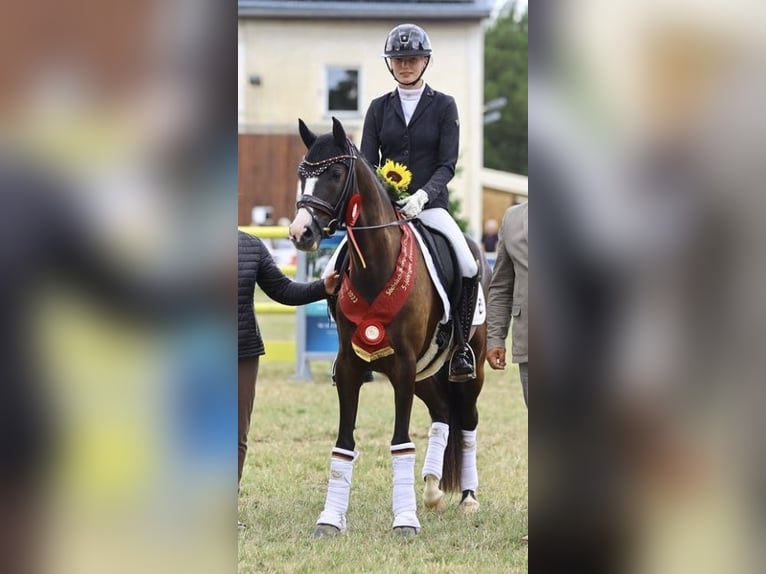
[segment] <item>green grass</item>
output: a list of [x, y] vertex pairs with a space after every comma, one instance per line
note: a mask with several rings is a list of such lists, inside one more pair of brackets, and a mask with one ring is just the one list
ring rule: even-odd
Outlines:
[[[354, 471], [346, 535], [337, 538], [313, 540], [311, 536], [316, 518], [323, 507], [331, 452], [337, 433], [337, 394], [329, 379], [328, 363], [313, 363], [314, 382], [298, 382], [291, 380], [295, 365], [270, 363], [261, 364], [250, 436], [250, 445], [239, 498], [239, 518], [249, 526], [239, 534], [239, 572], [244, 573], [459, 573], [527, 572], [527, 547], [519, 540], [527, 531], [527, 418], [515, 365], [505, 372], [489, 371], [479, 403], [478, 452], [480, 513], [466, 518], [457, 509], [460, 495], [451, 495], [449, 509], [443, 514], [427, 513], [422, 507], [420, 478], [415, 478], [421, 533], [412, 540], [394, 538], [391, 533], [391, 478], [389, 445], [393, 428], [393, 391], [387, 380], [379, 374], [376, 382], [363, 386], [355, 437], [360, 456]], [[416, 398], [411, 423], [411, 437], [417, 447], [416, 477], [420, 477], [430, 421], [424, 405]], [[268, 337], [272, 326], [269, 319], [262, 327]]]

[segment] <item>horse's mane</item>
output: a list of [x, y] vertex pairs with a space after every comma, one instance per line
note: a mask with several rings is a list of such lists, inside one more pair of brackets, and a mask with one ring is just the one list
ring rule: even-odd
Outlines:
[[383, 184], [379, 178], [374, 167], [370, 163], [366, 158], [357, 151], [359, 163], [360, 167], [367, 170], [369, 178], [373, 183], [376, 187], [378, 191], [382, 193], [388, 198], [388, 194]]

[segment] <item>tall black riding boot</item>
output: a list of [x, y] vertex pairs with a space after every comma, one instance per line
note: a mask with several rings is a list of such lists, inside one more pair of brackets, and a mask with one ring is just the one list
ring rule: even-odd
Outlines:
[[465, 382], [476, 378], [476, 361], [474, 352], [468, 343], [479, 286], [479, 274], [472, 278], [463, 278], [461, 298], [456, 312], [453, 316], [455, 320], [455, 332], [457, 340], [457, 344], [451, 356], [449, 368], [449, 381], [454, 382]]

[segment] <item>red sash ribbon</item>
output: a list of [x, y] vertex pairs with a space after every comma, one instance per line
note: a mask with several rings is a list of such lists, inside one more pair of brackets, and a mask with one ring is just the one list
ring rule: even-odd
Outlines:
[[414, 282], [416, 267], [415, 250], [415, 239], [412, 231], [408, 225], [401, 225], [402, 234], [401, 247], [394, 271], [386, 286], [376, 297], [372, 304], [368, 304], [353, 288], [348, 272], [344, 276], [338, 298], [340, 308], [344, 315], [357, 326], [352, 338], [352, 347], [358, 356], [368, 362], [390, 355], [394, 353], [387, 336], [386, 328], [401, 309], [410, 294]]

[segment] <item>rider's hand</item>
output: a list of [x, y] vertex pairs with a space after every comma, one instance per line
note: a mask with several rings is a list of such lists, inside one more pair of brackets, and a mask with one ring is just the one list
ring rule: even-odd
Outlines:
[[428, 195], [423, 189], [419, 189], [418, 191], [398, 204], [401, 212], [408, 218], [414, 218], [420, 213], [425, 205], [428, 201]]
[[506, 365], [506, 352], [505, 348], [495, 347], [497, 348], [492, 348], [487, 351], [486, 359], [492, 369], [497, 370], [504, 370]]
[[333, 272], [332, 274], [327, 276], [323, 280], [325, 291], [328, 296], [332, 296], [335, 292], [336, 285], [338, 281], [339, 276], [337, 272]]

